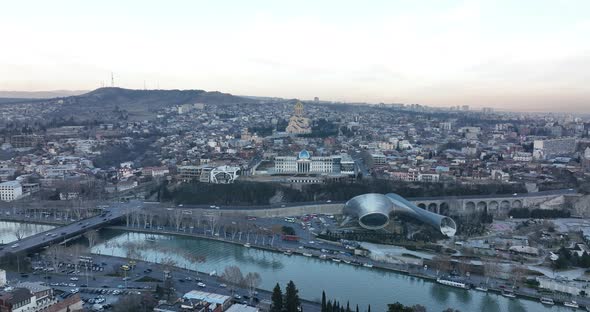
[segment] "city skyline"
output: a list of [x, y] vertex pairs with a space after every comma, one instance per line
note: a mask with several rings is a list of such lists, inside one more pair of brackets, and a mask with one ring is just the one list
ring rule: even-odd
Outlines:
[[0, 90], [21, 91], [55, 90], [59, 89], [88, 90], [111, 85], [111, 71], [115, 76], [115, 85], [126, 88], [205, 89], [243, 95], [309, 99], [317, 96], [322, 100], [353, 102], [417, 103], [432, 106], [469, 105], [475, 109], [488, 106], [499, 110], [583, 112], [590, 101], [590, 92], [584, 83], [588, 77], [590, 43], [582, 39], [590, 29], [590, 18], [584, 15], [590, 5], [583, 1], [539, 1], [522, 3], [481, 1], [416, 2], [406, 1], [387, 2], [377, 1], [362, 5], [349, 2], [335, 2], [284, 4], [262, 1], [247, 4], [230, 1], [212, 3], [180, 1], [165, 6], [152, 2], [127, 2], [123, 4], [108, 1], [98, 4], [69, 1], [46, 2], [25, 1], [8, 4], [0, 15], [3, 42], [13, 43], [12, 48], [0, 51]]

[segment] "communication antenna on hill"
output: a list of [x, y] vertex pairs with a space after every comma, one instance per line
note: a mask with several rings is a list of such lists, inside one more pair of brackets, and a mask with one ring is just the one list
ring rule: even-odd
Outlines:
[[114, 87], [115, 86], [114, 81], [114, 75], [112, 71], [111, 74], [111, 87]]

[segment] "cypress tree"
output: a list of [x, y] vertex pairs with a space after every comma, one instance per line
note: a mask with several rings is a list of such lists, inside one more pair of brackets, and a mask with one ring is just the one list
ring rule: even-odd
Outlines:
[[271, 297], [272, 303], [270, 311], [273, 312], [282, 312], [283, 310], [283, 296], [282, 291], [279, 284], [277, 283], [273, 290], [272, 296]]
[[371, 307], [369, 303], [368, 307], [368, 311], [366, 312], [371, 312]]
[[326, 302], [326, 298], [325, 291], [323, 291], [322, 294], [321, 308], [321, 312], [327, 312], [326, 309], [327, 307]]
[[298, 295], [298, 291], [293, 281], [289, 281], [286, 288], [285, 299], [285, 308], [286, 312], [298, 312], [298, 308], [300, 305], [300, 300]]
[[357, 303], [356, 308], [356, 312], [359, 312], [359, 307]]
[[331, 301], [328, 301], [326, 309], [326, 312], [333, 312], [333, 306]]

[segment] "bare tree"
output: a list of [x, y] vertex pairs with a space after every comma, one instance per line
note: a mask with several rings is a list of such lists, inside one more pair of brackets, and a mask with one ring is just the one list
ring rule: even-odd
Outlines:
[[483, 263], [484, 269], [484, 273], [486, 277], [486, 284], [490, 283], [489, 282], [490, 277], [498, 277], [499, 275], [502, 271], [500, 265], [496, 262], [487, 261]]
[[215, 214], [211, 214], [208, 219], [209, 226], [211, 231], [211, 232], [212, 237], [215, 233], [215, 230], [220, 218], [219, 217], [219, 216]]
[[83, 254], [87, 253], [87, 248], [81, 245], [77, 244], [73, 245], [71, 245], [65, 248], [65, 254], [69, 256], [69, 260], [72, 261], [76, 270], [79, 269], [79, 264], [80, 256]]
[[274, 245], [274, 241], [276, 236], [282, 234], [282, 226], [277, 224], [278, 225], [273, 225], [270, 230], [272, 234], [271, 245], [272, 246]]
[[178, 209], [174, 209], [172, 214], [174, 225], [177, 231], [179, 231], [182, 224], [183, 216], [182, 210]]
[[223, 280], [230, 285], [233, 294], [234, 288], [235, 286], [239, 286], [242, 285], [244, 278], [242, 273], [238, 266], [229, 266], [224, 269], [224, 271], [221, 276], [222, 280]]
[[456, 267], [460, 274], [464, 275], [468, 275], [466, 274], [469, 273], [470, 266], [469, 263], [465, 262], [462, 260], [457, 263], [456, 262]]
[[87, 231], [84, 235], [88, 241], [90, 251], [95, 246], [98, 240], [99, 236], [97, 230], [89, 230], [91, 231]]
[[73, 209], [73, 213], [74, 217], [78, 220], [82, 218], [82, 209], [81, 205], [75, 205]]
[[444, 273], [448, 272], [451, 268], [450, 258], [446, 256], [436, 256], [432, 258], [432, 260], [434, 267], [437, 271], [437, 276], [439, 272]]
[[260, 274], [256, 272], [248, 272], [244, 278], [244, 283], [247, 287], [251, 298], [253, 296], [254, 292], [260, 285], [262, 281]]
[[522, 280], [525, 275], [526, 277], [527, 270], [524, 266], [517, 264], [518, 265], [514, 265], [511, 270], [511, 276], [513, 281], [513, 285], [516, 286], [516, 284]]
[[153, 228], [153, 224], [155, 213], [153, 211], [149, 211], [148, 215], [148, 219], [150, 227]]
[[58, 266], [62, 259], [66, 256], [65, 253], [65, 249], [66, 248], [61, 245], [57, 244], [51, 244], [48, 249], [48, 253], [49, 257], [54, 269], [54, 271], [58, 271]]
[[131, 215], [132, 211], [131, 207], [126, 207], [125, 210], [126, 210], [125, 217], [126, 225], [128, 228], [131, 224]]
[[22, 240], [26, 234], [25, 233], [26, 231], [23, 225], [22, 224], [20, 225], [14, 229], [13, 233], [17, 240], [18, 241]]
[[177, 263], [174, 259], [173, 259], [170, 257], [165, 257], [163, 258], [162, 258], [160, 263], [165, 267], [165, 268], [170, 269], [178, 264]]

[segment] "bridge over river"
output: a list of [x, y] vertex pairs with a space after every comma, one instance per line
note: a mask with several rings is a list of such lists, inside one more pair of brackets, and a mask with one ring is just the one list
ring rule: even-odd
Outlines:
[[138, 201], [133, 201], [126, 203], [117, 203], [110, 206], [110, 208], [104, 210], [102, 214], [75, 222], [27, 237], [21, 240], [8, 245], [3, 246], [0, 252], [0, 258], [5, 256], [10, 253], [14, 254], [26, 252], [44, 247], [50, 245], [60, 243], [70, 238], [75, 237], [84, 233], [91, 229], [96, 229], [115, 222], [130, 213], [139, 210], [143, 207], [143, 203]]

